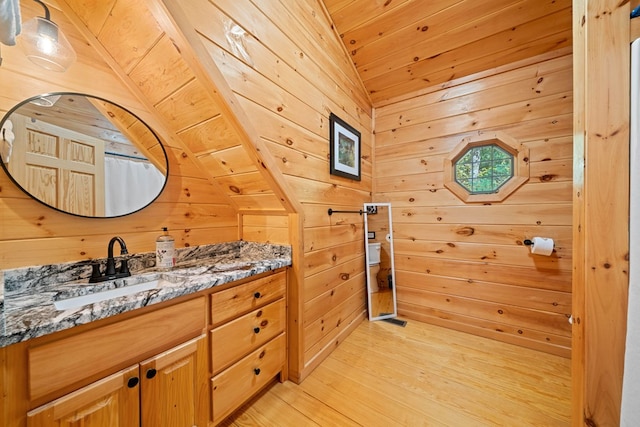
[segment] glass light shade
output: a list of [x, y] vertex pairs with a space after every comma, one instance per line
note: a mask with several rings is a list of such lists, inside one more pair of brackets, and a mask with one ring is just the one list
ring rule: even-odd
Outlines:
[[42, 96], [32, 99], [29, 103], [43, 107], [50, 107], [54, 106], [56, 102], [60, 99], [62, 95], [45, 95], [47, 96]]
[[24, 23], [22, 27], [22, 34], [20, 38], [20, 46], [28, 58], [34, 63], [46, 69], [59, 72], [64, 72], [76, 59], [76, 54], [71, 45], [65, 36], [55, 23], [42, 17], [36, 17]]

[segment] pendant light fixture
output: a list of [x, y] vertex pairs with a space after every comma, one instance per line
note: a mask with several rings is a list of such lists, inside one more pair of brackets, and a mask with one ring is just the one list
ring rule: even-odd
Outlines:
[[50, 12], [46, 5], [41, 0], [33, 0], [44, 8], [45, 17], [35, 17], [22, 24], [22, 34], [20, 38], [20, 46], [30, 60], [34, 63], [48, 70], [63, 72], [76, 60], [76, 54], [71, 45], [63, 33], [59, 28], [50, 18]]

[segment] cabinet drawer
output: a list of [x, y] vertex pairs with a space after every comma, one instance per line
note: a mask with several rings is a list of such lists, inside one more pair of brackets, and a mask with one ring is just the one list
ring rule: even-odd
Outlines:
[[265, 343], [284, 331], [286, 308], [284, 298], [274, 302], [238, 318], [211, 331], [211, 346], [212, 368], [214, 374], [219, 372], [259, 346]]
[[76, 383], [138, 358], [147, 356], [151, 353], [163, 350], [168, 346], [201, 334], [205, 327], [205, 298], [201, 297], [119, 322], [89, 330], [75, 335], [28, 349], [29, 377], [29, 395], [32, 400], [45, 396], [57, 390]]
[[283, 297], [286, 289], [286, 273], [284, 271], [241, 285], [218, 292], [211, 295], [211, 312], [212, 324], [215, 326], [223, 322], [273, 301]]
[[284, 366], [286, 345], [285, 334], [281, 335], [269, 342], [218, 375], [212, 378], [212, 403], [214, 424], [220, 422], [253, 395], [272, 380], [278, 372], [281, 372]]

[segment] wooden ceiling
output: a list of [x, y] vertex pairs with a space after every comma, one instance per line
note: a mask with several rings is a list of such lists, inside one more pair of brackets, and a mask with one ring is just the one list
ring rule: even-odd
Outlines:
[[340, 35], [375, 106], [383, 105], [394, 99], [430, 86], [440, 85], [451, 80], [569, 46], [572, 42], [572, 29], [571, 0], [323, 0]]

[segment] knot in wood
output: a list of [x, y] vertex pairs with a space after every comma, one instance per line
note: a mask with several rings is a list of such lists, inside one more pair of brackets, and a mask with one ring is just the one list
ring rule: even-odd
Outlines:
[[461, 235], [470, 236], [474, 234], [475, 233], [475, 229], [472, 227], [463, 227], [455, 232], [457, 233], [455, 234]]

